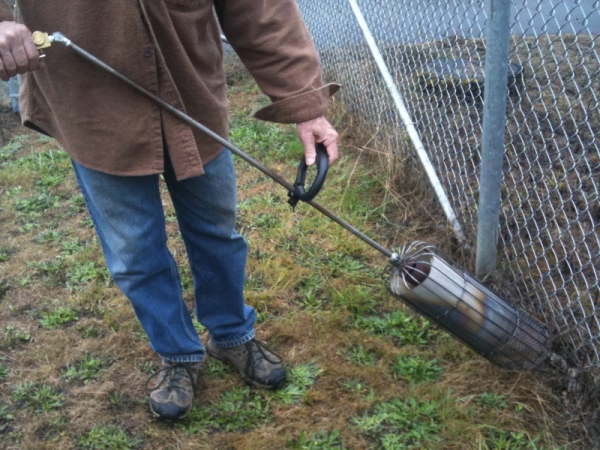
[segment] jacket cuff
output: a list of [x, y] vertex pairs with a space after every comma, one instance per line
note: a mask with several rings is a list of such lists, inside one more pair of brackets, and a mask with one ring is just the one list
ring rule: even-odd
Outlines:
[[277, 101], [257, 111], [254, 115], [255, 118], [265, 121], [280, 123], [300, 123], [324, 115], [327, 109], [330, 97], [336, 93], [342, 86], [333, 82], [320, 88], [313, 90]]
[[15, 21], [14, 17], [13, 12], [9, 5], [3, 0], [0, 0], [0, 22], [5, 21]]

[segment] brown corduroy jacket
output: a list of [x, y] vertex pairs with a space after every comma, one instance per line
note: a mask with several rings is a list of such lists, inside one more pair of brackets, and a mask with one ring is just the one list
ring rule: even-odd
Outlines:
[[[136, 82], [224, 137], [228, 135], [228, 118], [222, 50], [218, 22], [213, 10], [213, 3], [219, 12], [222, 30], [263, 91], [270, 97], [273, 103], [257, 112], [256, 118], [281, 123], [297, 123], [320, 116], [325, 112], [329, 98], [337, 89], [338, 85], [324, 85], [316, 51], [294, 0], [153, 0], [152, 0], [18, 0], [15, 17], [32, 31], [61, 32], [68, 38]], [[184, 124], [120, 81], [79, 57], [67, 48], [56, 44], [47, 50], [46, 68], [23, 76], [20, 99], [22, 120], [24, 124], [54, 137], [78, 163], [93, 169], [116, 175], [144, 175], [162, 173], [164, 164], [163, 133], [178, 180], [203, 174], [203, 167], [221, 151], [221, 146], [202, 133]], [[0, 20], [14, 20], [10, 7], [0, 0]]]

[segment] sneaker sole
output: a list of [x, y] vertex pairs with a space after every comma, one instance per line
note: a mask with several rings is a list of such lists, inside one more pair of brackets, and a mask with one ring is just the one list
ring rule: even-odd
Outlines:
[[162, 416], [155, 412], [151, 404], [150, 406], [150, 410], [153, 416], [157, 419], [161, 421], [170, 422], [177, 422], [182, 420], [186, 418], [193, 408], [193, 403], [192, 405], [187, 412], [186, 410], [186, 412], [182, 415], [174, 418]]

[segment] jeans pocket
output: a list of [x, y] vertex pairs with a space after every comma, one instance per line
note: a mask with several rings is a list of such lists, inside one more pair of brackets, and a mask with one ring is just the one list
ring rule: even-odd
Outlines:
[[165, 0], [166, 6], [170, 9], [180, 11], [192, 11], [198, 9], [210, 0]]

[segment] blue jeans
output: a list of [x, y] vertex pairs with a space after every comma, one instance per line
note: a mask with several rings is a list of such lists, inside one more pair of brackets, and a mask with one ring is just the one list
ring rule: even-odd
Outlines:
[[[149, 338], [152, 349], [164, 359], [177, 362], [201, 362], [205, 355], [205, 349], [194, 328], [190, 314], [183, 299], [180, 277], [176, 263], [168, 248], [164, 214], [159, 189], [159, 175], [141, 176], [114, 176], [86, 168], [73, 161], [76, 176], [101, 243], [109, 270], [115, 282], [132, 304], [137, 316]], [[196, 317], [208, 330], [216, 345], [225, 348], [243, 344], [254, 337], [255, 311], [244, 303], [243, 290], [247, 252], [247, 242], [235, 232], [236, 210], [236, 194], [235, 173], [230, 152], [224, 149], [216, 158], [205, 166], [205, 175], [177, 182], [168, 157], [165, 158], [164, 178], [174, 205], [181, 233], [186, 246], [194, 283]]]

